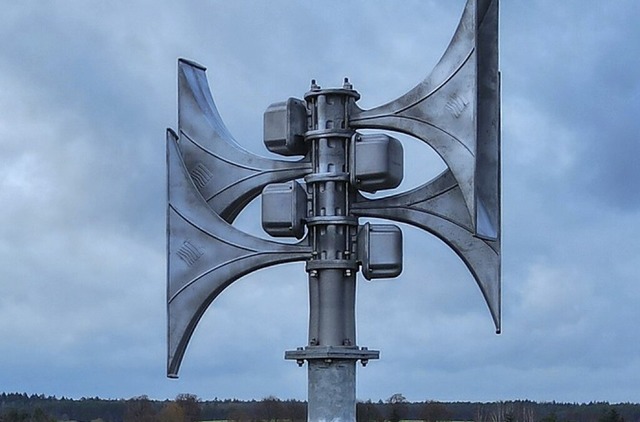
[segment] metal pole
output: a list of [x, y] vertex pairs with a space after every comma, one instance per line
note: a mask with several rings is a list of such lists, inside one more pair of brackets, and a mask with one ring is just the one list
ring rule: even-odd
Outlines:
[[330, 421], [355, 421], [356, 411], [355, 376], [355, 361], [362, 360], [364, 364], [370, 359], [376, 359], [380, 353], [356, 346], [355, 312], [355, 277], [358, 267], [355, 256], [355, 242], [358, 226], [358, 219], [350, 214], [350, 206], [355, 197], [356, 191], [350, 184], [350, 148], [354, 131], [348, 127], [349, 111], [359, 95], [346, 80], [342, 89], [321, 89], [312, 81], [311, 91], [304, 96], [311, 114], [311, 129], [305, 135], [305, 141], [311, 144], [313, 172], [305, 178], [311, 200], [311, 205], [307, 223], [313, 248], [313, 258], [308, 262], [310, 307], [309, 334], [308, 347], [285, 353], [286, 359], [296, 359], [300, 365], [306, 360], [308, 364], [308, 422]]
[[356, 420], [355, 371], [355, 360], [309, 360], [308, 367], [308, 421], [312, 422], [329, 421], [347, 421], [351, 422]]

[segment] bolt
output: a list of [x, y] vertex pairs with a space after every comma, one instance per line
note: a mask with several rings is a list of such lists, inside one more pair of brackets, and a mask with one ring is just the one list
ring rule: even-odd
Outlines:
[[368, 359], [362, 359], [361, 362], [362, 366], [365, 367], [366, 367], [366, 366], [368, 363]]
[[295, 363], [297, 363], [299, 367], [302, 367], [304, 365], [304, 361], [303, 359], [299, 359], [295, 361], [297, 362]]

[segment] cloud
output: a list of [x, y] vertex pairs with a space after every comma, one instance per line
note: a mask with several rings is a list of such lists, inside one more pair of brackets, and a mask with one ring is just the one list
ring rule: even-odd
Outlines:
[[[165, 174], [164, 129], [176, 125], [176, 58], [186, 57], [206, 64], [215, 102], [236, 140], [253, 152], [268, 155], [262, 143], [262, 113], [270, 103], [304, 95], [314, 77], [325, 87], [338, 86], [347, 75], [362, 94], [360, 105], [366, 109], [398, 97], [419, 82], [438, 60], [456, 26], [464, 1], [350, 2], [326, 1], [321, 6], [277, 1], [197, 2], [188, 5], [139, 2], [118, 5], [13, 3], [3, 9], [0, 52], [0, 252], [2, 257], [0, 306], [3, 389], [70, 396], [126, 397], [143, 394], [162, 399], [186, 391], [205, 397], [305, 397], [306, 371], [282, 359], [284, 351], [307, 343], [307, 279], [300, 263], [264, 270], [236, 282], [208, 309], [189, 346], [179, 381], [165, 380]], [[405, 225], [405, 272], [399, 279], [358, 285], [358, 343], [382, 351], [382, 359], [358, 371], [358, 397], [383, 399], [399, 391], [410, 399], [485, 400], [524, 398], [543, 400], [632, 400], [638, 385], [638, 249], [638, 118], [637, 45], [638, 2], [540, 2], [501, 2], [501, 58], [503, 97], [503, 334], [496, 337], [482, 296], [460, 259], [437, 239]], [[443, 166], [441, 161], [417, 142], [406, 141], [407, 187], [416, 185]], [[242, 229], [259, 231], [256, 202], [239, 218]]]
[[[528, 5], [527, 11], [534, 19], [515, 18], [521, 6], [516, 3], [503, 6], [503, 14], [511, 12], [502, 22], [510, 38], [503, 37], [503, 62], [513, 70], [509, 74], [504, 71], [504, 88], [531, 102], [536, 103], [541, 110], [563, 126], [551, 139], [560, 138], [568, 131], [572, 133], [578, 146], [574, 149], [577, 165], [568, 182], [579, 188], [580, 193], [603, 205], [612, 206], [622, 210], [637, 211], [637, 195], [630, 194], [633, 181], [639, 177], [638, 168], [631, 159], [638, 153], [637, 134], [640, 128], [632, 112], [639, 107], [639, 95], [638, 78], [628, 71], [640, 65], [637, 55], [630, 52], [636, 48], [626, 41], [640, 36], [633, 21], [640, 11], [636, 3], [624, 2], [614, 5], [594, 2], [579, 13], [580, 4], [568, 2], [550, 7], [543, 2]], [[547, 129], [546, 120], [541, 120], [539, 126]]]

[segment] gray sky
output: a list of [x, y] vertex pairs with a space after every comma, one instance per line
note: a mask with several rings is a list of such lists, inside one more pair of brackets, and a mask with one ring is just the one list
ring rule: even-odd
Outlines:
[[[236, 139], [251, 151], [268, 156], [262, 142], [262, 113], [270, 103], [305, 94], [313, 77], [324, 87], [338, 86], [347, 75], [361, 94], [360, 106], [367, 109], [403, 94], [428, 74], [446, 47], [462, 12], [464, 0], [309, 2], [244, 1], [172, 2], [3, 1], [0, 25], [0, 327], [0, 390], [75, 396], [170, 398], [183, 391], [210, 398], [306, 398], [306, 370], [282, 359], [284, 351], [307, 343], [307, 288], [302, 263], [264, 270], [239, 280], [214, 302], [196, 330], [177, 380], [165, 379], [165, 127], [176, 127], [176, 60], [182, 56], [205, 64], [218, 110]], [[635, 0], [503, 0], [501, 6], [501, 62], [503, 89], [503, 334], [497, 337], [481, 294], [461, 261], [441, 241], [405, 225], [405, 271], [399, 279], [358, 284], [358, 344], [381, 350], [381, 359], [358, 371], [358, 398], [378, 400], [399, 392], [411, 400], [475, 400], [640, 401], [640, 284], [637, 277], [640, 260], [640, 142], [640, 47], [640, 3]], [[406, 187], [414, 186], [437, 173], [442, 165], [428, 148], [409, 139], [405, 142]], [[244, 230], [258, 231], [257, 202], [238, 218]]]

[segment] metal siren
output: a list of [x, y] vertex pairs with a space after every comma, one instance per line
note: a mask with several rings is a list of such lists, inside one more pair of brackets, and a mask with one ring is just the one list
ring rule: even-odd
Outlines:
[[281, 263], [307, 260], [311, 255], [311, 249], [305, 241], [295, 244], [279, 243], [258, 238], [238, 230], [228, 223], [209, 206], [198, 190], [180, 151], [177, 135], [169, 129], [167, 135], [168, 199], [167, 215], [168, 229], [168, 273], [167, 296], [168, 322], [168, 377], [176, 377], [188, 343], [200, 319], [213, 300], [228, 286], [240, 277], [258, 269]]
[[382, 199], [372, 200], [360, 197], [352, 212], [360, 216], [386, 218], [411, 224], [431, 232], [446, 243], [459, 255], [475, 278], [486, 300], [498, 332], [500, 331], [500, 228], [501, 224], [500, 197], [500, 85], [498, 65], [498, 0], [468, 0], [461, 20], [450, 44], [439, 62], [428, 77], [406, 94], [384, 105], [368, 110], [356, 108], [351, 113], [350, 126], [357, 129], [383, 129], [401, 132], [417, 138], [431, 146], [444, 160], [449, 168], [437, 178], [409, 192]]
[[260, 194], [266, 185], [301, 178], [312, 171], [310, 159], [305, 157], [298, 161], [289, 161], [270, 159], [256, 155], [242, 148], [234, 139], [222, 121], [211, 95], [204, 66], [181, 58], [178, 62], [178, 129], [179, 137], [178, 146], [189, 175], [197, 189], [212, 209], [226, 221], [231, 222], [249, 202]]
[[429, 76], [406, 94], [384, 105], [368, 110], [354, 109], [348, 124], [354, 129], [386, 129], [400, 132], [416, 137], [431, 146], [443, 159], [452, 172], [459, 185], [466, 205], [472, 218], [474, 234], [492, 240], [499, 239], [500, 215], [499, 190], [500, 186], [500, 103], [498, 64], [498, 0], [468, 0], [462, 17], [452, 41], [441, 59]]
[[352, 213], [357, 216], [389, 219], [409, 224], [430, 232], [446, 243], [463, 261], [475, 279], [486, 301], [497, 331], [501, 330], [500, 275], [501, 264], [500, 251], [500, 240], [487, 240], [474, 235], [470, 216], [466, 208], [461, 189], [451, 171], [447, 170], [434, 180], [405, 193], [384, 198], [371, 200], [361, 196], [352, 207]]

